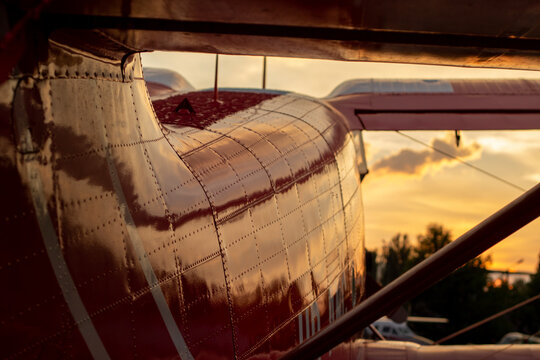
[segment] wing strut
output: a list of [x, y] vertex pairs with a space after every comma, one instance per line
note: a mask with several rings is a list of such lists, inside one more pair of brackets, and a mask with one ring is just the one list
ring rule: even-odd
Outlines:
[[455, 269], [477, 256], [492, 246], [540, 216], [540, 183], [454, 241], [437, 252], [380, 290], [316, 335], [292, 350], [284, 356], [282, 360], [300, 359], [313, 359], [322, 355], [340, 343], [347, 340], [358, 331], [434, 284], [451, 273]]
[[508, 313], [534, 301], [540, 299], [540, 294], [537, 295], [519, 303], [499, 312], [484, 319], [466, 327], [435, 342], [434, 344], [437, 345], [447, 341], [455, 337], [471, 330], [490, 321], [495, 319]]

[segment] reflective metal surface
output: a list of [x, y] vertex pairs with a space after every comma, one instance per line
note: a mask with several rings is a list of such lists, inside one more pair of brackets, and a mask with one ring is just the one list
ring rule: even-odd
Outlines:
[[[361, 299], [364, 282], [363, 229], [358, 152], [344, 117], [325, 102], [290, 94], [223, 93], [222, 103], [214, 103], [207, 93], [185, 94], [195, 111], [174, 111], [184, 96], [150, 104], [137, 52], [149, 48], [212, 52], [289, 55], [356, 60], [405, 61], [462, 65], [538, 68], [537, 5], [525, 1], [497, 6], [482, 2], [460, 6], [448, 1], [423, 2], [368, 1], [315, 4], [307, 12], [305, 4], [287, 1], [268, 5], [262, 2], [158, 2], [100, 0], [73, 3], [68, 1], [8, 2], [0, 7], [0, 14], [10, 21], [0, 29], [0, 163], [3, 203], [0, 207], [0, 279], [5, 286], [0, 302], [0, 358], [90, 358], [273, 359], [284, 356], [335, 322]], [[343, 359], [391, 352], [393, 346], [344, 341], [323, 357]], [[471, 348], [455, 350], [455, 354], [485, 355]], [[437, 357], [436, 348], [416, 352]]]
[[43, 11], [47, 27], [100, 29], [127, 46], [139, 49], [152, 49], [217, 53], [289, 56], [364, 61], [402, 62], [467, 66], [539, 69], [540, 28], [538, 24], [539, 4], [528, 0], [458, 2], [446, 0], [412, 0], [408, 1], [384, 0], [344, 1], [334, 2], [274, 1], [270, 3], [263, 1], [184, 1], [98, 0], [77, 2], [58, 0], [53, 2]]
[[[0, 278], [6, 289], [0, 301], [1, 358], [205, 358], [269, 358], [281, 355], [340, 317], [360, 299], [363, 280], [363, 214], [354, 143], [342, 117], [323, 102], [297, 95], [223, 94], [223, 103], [202, 122], [159, 121], [148, 97], [138, 55], [122, 61], [97, 57], [52, 40], [32, 75], [17, 77], [1, 84], [0, 135], [3, 202], [0, 222], [3, 239], [0, 266]], [[162, 118], [167, 112], [166, 103], [156, 102], [155, 110]], [[196, 95], [211, 111], [210, 93]], [[345, 344], [333, 353], [348, 355], [349, 345]], [[196, 111], [201, 104], [191, 101]]]
[[539, 117], [540, 111], [540, 80], [494, 79], [487, 80], [463, 79], [459, 80], [349, 80], [338, 86], [327, 98], [328, 102], [346, 117], [350, 129], [373, 130], [515, 130], [537, 129], [540, 125]]
[[404, 359], [416, 359], [420, 360], [437, 359], [445, 360], [450, 359], [478, 360], [485, 359], [507, 360], [520, 359], [534, 359], [538, 358], [538, 345], [530, 344], [514, 344], [513, 346], [496, 344], [484, 345], [457, 345], [435, 346], [422, 346], [410, 342], [394, 341], [367, 341], [360, 339], [351, 344], [351, 349], [356, 352], [359, 358], [369, 360]]

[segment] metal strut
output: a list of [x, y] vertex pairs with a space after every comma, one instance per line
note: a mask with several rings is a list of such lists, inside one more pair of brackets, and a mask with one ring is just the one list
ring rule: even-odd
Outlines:
[[300, 359], [313, 359], [322, 355], [342, 342], [347, 340], [358, 331], [367, 326], [394, 308], [402, 304], [448, 275], [457, 268], [540, 216], [540, 183], [525, 193], [469, 231], [399, 277], [317, 334], [313, 336], [289, 352], [281, 359], [285, 360]]
[[540, 294], [519, 303], [499, 312], [484, 319], [466, 327], [437, 341], [433, 344], [437, 345], [447, 341], [453, 338], [480, 326], [488, 322], [506, 314], [521, 307], [530, 303], [536, 300], [540, 299]]
[[215, 68], [214, 87], [214, 102], [217, 103], [218, 103], [218, 79], [219, 61], [219, 54], [216, 54], [215, 59]]

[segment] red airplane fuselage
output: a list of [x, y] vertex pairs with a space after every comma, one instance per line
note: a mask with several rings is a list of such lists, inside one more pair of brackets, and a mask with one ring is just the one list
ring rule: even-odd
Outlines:
[[[214, 23], [224, 34], [210, 34], [205, 22], [176, 22], [173, 17], [186, 11], [162, 4], [155, 8], [171, 15], [173, 19], [140, 18], [136, 15], [148, 11], [146, 1], [108, 2], [54, 3], [45, 19], [38, 16], [49, 1], [42, 1], [19, 19], [3, 37], [0, 88], [0, 163], [3, 202], [0, 208], [0, 233], [4, 236], [0, 253], [0, 278], [5, 289], [0, 301], [0, 357], [9, 359], [52, 358], [276, 359], [316, 342], [315, 334], [334, 336], [321, 353], [341, 342], [323, 357], [341, 359], [415, 356], [419, 359], [465, 356], [481, 358], [493, 353], [509, 355], [534, 354], [532, 345], [519, 348], [420, 347], [412, 344], [347, 340], [358, 328], [350, 326], [351, 313], [341, 317], [363, 299], [365, 282], [363, 220], [359, 163], [362, 149], [351, 123], [360, 122], [348, 98], [333, 104], [348, 111], [347, 118], [327, 102], [293, 94], [270, 92], [221, 92], [216, 102], [211, 92], [194, 92], [150, 102], [138, 54], [144, 48], [214, 51], [213, 43], [224, 44], [223, 53], [249, 48], [253, 54], [300, 54], [355, 59], [363, 54], [354, 50], [350, 32], [336, 29], [328, 34], [312, 29], [320, 38], [302, 39], [305, 28], [276, 28], [271, 25], [250, 27], [260, 33], [251, 34], [240, 24], [241, 35]], [[380, 308], [363, 319], [364, 326], [404, 300], [396, 289], [417, 283], [425, 288], [487, 247], [483, 242], [462, 257], [449, 251], [442, 254], [454, 262], [439, 272], [435, 260], [414, 273], [361, 304]], [[407, 34], [405, 47], [371, 47], [375, 54], [414, 53], [408, 50], [417, 40], [438, 54], [440, 46], [423, 33]], [[386, 291], [397, 295], [382, 308], [377, 301]], [[24, 9], [11, 4], [2, 15], [18, 14]], [[354, 32], [371, 36], [370, 41], [385, 41], [378, 32]], [[332, 14], [330, 25], [342, 16], [321, 6], [322, 14]], [[512, 47], [527, 51], [531, 45], [510, 41]], [[363, 110], [376, 120], [380, 117], [376, 108]], [[266, 20], [274, 20], [274, 15], [266, 15], [266, 3], [260, 12]], [[466, 37], [474, 45], [484, 38]], [[524, 224], [511, 222], [512, 231]], [[455, 248], [471, 244], [464, 239]], [[462, 57], [449, 62], [462, 65]], [[336, 338], [336, 329], [347, 331]], [[175, 34], [174, 42], [166, 34]]]
[[[154, 108], [148, 96], [138, 55], [123, 62], [89, 53], [52, 41], [33, 74], [10, 79], [2, 84], [1, 130], [3, 187], [2, 232], [4, 239], [0, 275], [8, 290], [1, 299], [1, 358], [63, 357], [84, 358], [241, 358], [277, 356], [298, 345], [349, 310], [361, 298], [364, 278], [363, 247], [363, 215], [355, 146], [342, 116], [323, 102], [298, 95], [263, 93], [220, 93], [221, 103], [214, 103], [211, 92], [195, 93], [156, 101]], [[186, 97], [196, 113], [173, 110]]]

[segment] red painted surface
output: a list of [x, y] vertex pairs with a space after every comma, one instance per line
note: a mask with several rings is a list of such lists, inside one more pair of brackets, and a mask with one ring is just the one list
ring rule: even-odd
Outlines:
[[[327, 100], [331, 105], [344, 115], [351, 130], [505, 130], [536, 129], [540, 128], [540, 95], [528, 91], [524, 93], [497, 93], [497, 88], [487, 88], [484, 93], [468, 91], [458, 93], [376, 94], [357, 94], [340, 96]], [[466, 81], [460, 81], [461, 90], [467, 89]]]
[[[363, 214], [355, 148], [343, 117], [322, 101], [296, 95], [224, 94], [222, 108], [209, 103], [207, 94], [191, 94], [197, 116], [186, 121], [171, 112], [172, 103], [152, 107], [143, 78], [139, 58], [129, 46], [97, 31], [50, 32], [51, 40], [41, 33], [31, 40], [40, 56], [31, 53], [21, 59], [22, 71], [0, 85], [0, 165], [3, 202], [0, 208], [0, 232], [4, 235], [0, 255], [0, 278], [5, 293], [0, 298], [0, 358], [93, 358], [272, 359], [283, 355], [350, 310], [361, 297], [364, 278], [363, 249]], [[363, 345], [345, 341], [324, 358], [348, 359], [362, 354]], [[101, 7], [139, 13], [141, 2], [124, 2], [125, 8], [113, 2], [95, 2]], [[256, 37], [260, 52], [266, 43], [292, 53], [296, 50], [279, 42], [262, 42]], [[132, 37], [152, 45], [152, 37]], [[329, 54], [322, 45], [319, 54]], [[163, 121], [156, 119], [154, 108]]]
[[499, 95], [540, 95], [540, 81], [535, 79], [494, 79], [490, 80], [482, 79], [453, 79], [451, 80], [447, 80], [451, 85], [455, 93], [460, 94], [475, 94], [480, 95], [484, 94]]
[[[1, 339], [0, 358], [87, 358], [100, 352], [112, 358], [188, 358], [186, 350], [195, 358], [271, 358], [283, 354], [337, 318], [360, 298], [363, 279], [363, 217], [355, 148], [342, 118], [320, 101], [295, 95], [220, 92], [223, 103], [216, 108], [206, 93], [187, 94], [198, 116], [188, 121], [171, 111], [178, 98], [150, 104], [137, 57], [126, 63], [123, 77], [119, 66], [97, 61], [67, 47], [49, 44], [49, 56], [36, 66], [46, 66], [53, 71], [19, 82], [4, 82], [0, 129], [2, 188], [7, 190], [1, 210], [1, 232], [6, 240], [0, 253], [0, 279], [9, 295], [0, 297]], [[182, 348], [176, 330], [186, 345]], [[153, 110], [165, 121], [160, 123]]]
[[[218, 102], [214, 101], [213, 91], [205, 91], [203, 92], [193, 92], [172, 96], [165, 99], [155, 100], [153, 103], [156, 115], [162, 123], [201, 128], [206, 128], [216, 122], [228, 116], [256, 106], [263, 101], [268, 100], [277, 95], [270, 93], [266, 93], [231, 91], [219, 91], [219, 95]], [[191, 114], [187, 109], [176, 111], [177, 106], [186, 98], [195, 112]]]

